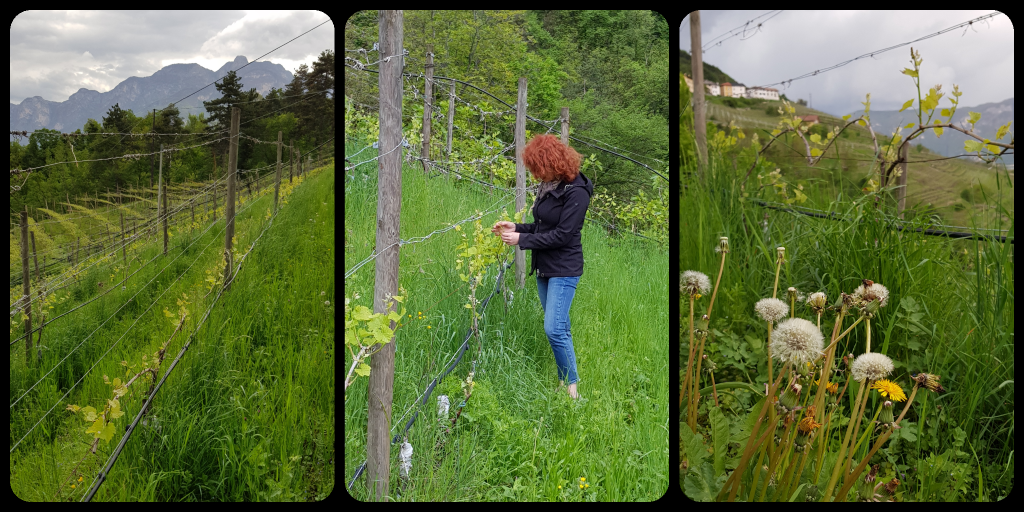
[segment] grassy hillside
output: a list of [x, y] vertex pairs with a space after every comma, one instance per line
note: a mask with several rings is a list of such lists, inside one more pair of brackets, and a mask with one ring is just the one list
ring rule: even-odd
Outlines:
[[[91, 454], [86, 411], [65, 410], [70, 404], [102, 411], [113, 396], [109, 380], [130, 378], [157, 359], [160, 378], [189, 339], [191, 344], [164, 383], [93, 500], [102, 501], [304, 501], [325, 499], [334, 486], [334, 172], [332, 163], [282, 185], [282, 206], [277, 216], [272, 216], [273, 187], [237, 206], [234, 262], [242, 266], [229, 290], [217, 300], [217, 277], [224, 272], [224, 223], [223, 219], [178, 228], [164, 257], [161, 242], [138, 245], [125, 273], [138, 272], [124, 284], [74, 313], [48, 324], [43, 332], [42, 361], [26, 366], [22, 341], [12, 345], [10, 370], [11, 488], [15, 495], [27, 501], [68, 501], [82, 499], [141, 406], [151, 381], [145, 374], [134, 381], [118, 404], [124, 415], [111, 421], [113, 438]], [[111, 278], [112, 264], [99, 264], [83, 272], [75, 285], [59, 292], [50, 318], [99, 295]], [[19, 335], [18, 324], [12, 326], [12, 341]], [[166, 341], [165, 356], [157, 354]]]
[[[414, 449], [410, 481], [401, 484], [398, 475], [398, 445], [392, 445], [391, 498], [403, 501], [648, 501], [660, 498], [668, 487], [668, 258], [664, 250], [637, 237], [609, 238], [602, 229], [586, 224], [583, 231], [585, 269], [570, 311], [573, 340], [578, 364], [580, 401], [574, 403], [563, 390], [557, 393], [557, 370], [544, 330], [535, 277], [527, 277], [525, 289], [515, 287], [512, 268], [504, 275], [508, 294], [498, 294], [487, 307], [482, 320], [482, 353], [476, 364], [475, 389], [452, 433], [440, 433], [436, 397], [450, 395], [453, 415], [462, 394], [460, 383], [471, 369], [478, 345], [474, 338], [462, 361], [434, 390], [425, 407], [408, 409], [431, 381], [442, 372], [465, 337], [471, 320], [464, 306], [469, 289], [459, 278], [455, 262], [459, 233], [453, 230], [401, 249], [399, 284], [408, 291], [405, 304], [411, 317], [397, 330], [392, 431], [399, 434], [414, 411], [420, 415], [407, 436]], [[512, 198], [470, 183], [424, 177], [421, 166], [404, 166], [400, 238], [420, 237], [481, 212], [502, 206]], [[370, 255], [374, 245], [377, 189], [375, 165], [366, 165], [346, 175], [345, 217], [346, 267]], [[346, 486], [366, 456], [367, 378], [360, 378], [347, 391], [345, 404]], [[371, 262], [346, 281], [346, 297], [361, 296], [353, 304], [369, 305], [373, 295], [374, 267]], [[493, 291], [497, 272], [491, 269], [477, 293], [481, 300]], [[371, 500], [363, 476], [349, 490], [356, 499]], [[497, 213], [484, 216], [482, 226], [488, 229], [497, 219]], [[460, 227], [471, 231], [472, 222]]]
[[[992, 227], [996, 221], [996, 203], [1013, 210], [1014, 191], [1006, 182], [1013, 183], [1013, 173], [1001, 176], [1002, 183], [997, 185], [995, 168], [963, 158], [938, 160], [943, 157], [922, 147], [913, 147], [908, 168], [907, 208], [940, 216], [943, 223], [964, 226]], [[878, 168], [873, 165], [874, 145], [867, 129], [855, 125], [847, 129], [836, 147], [830, 148], [824, 159], [813, 167], [806, 166], [806, 149], [802, 141], [795, 136], [776, 142], [766, 155], [782, 169], [783, 177], [805, 186], [813, 207], [823, 208], [842, 194], [848, 197], [858, 195], [871, 171], [877, 176]], [[775, 110], [782, 102], [766, 101], [745, 108], [733, 108], [722, 103], [722, 97], [708, 97], [708, 121], [724, 126], [733, 120], [748, 136], [740, 144], [749, 144], [753, 133], [757, 132], [763, 141], [777, 124], [779, 116]], [[821, 122], [828, 127], [845, 124], [842, 119], [794, 103], [797, 115], [818, 115]], [[875, 133], [880, 142], [891, 133]]]

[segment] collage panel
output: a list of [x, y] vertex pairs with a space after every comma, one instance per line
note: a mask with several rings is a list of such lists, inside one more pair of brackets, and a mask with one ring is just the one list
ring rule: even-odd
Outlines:
[[1008, 16], [997, 11], [706, 11], [690, 12], [679, 26], [679, 183], [678, 224], [673, 226], [679, 267], [678, 394], [677, 487], [690, 501], [884, 502], [1001, 501], [1013, 488], [1014, 277], [1013, 266], [1013, 26]]
[[670, 287], [670, 163], [674, 150], [670, 79], [672, 28], [665, 17], [654, 11], [433, 10], [425, 11], [358, 11], [345, 21], [345, 292], [346, 296], [345, 483], [348, 498], [357, 501], [653, 502], [664, 497], [671, 486]]

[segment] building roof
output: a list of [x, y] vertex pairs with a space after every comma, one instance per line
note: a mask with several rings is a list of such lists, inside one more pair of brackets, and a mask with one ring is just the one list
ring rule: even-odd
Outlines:
[[805, 116], [800, 116], [802, 120], [806, 121], [807, 122], [819, 122], [819, 119], [817, 115], [803, 115]]

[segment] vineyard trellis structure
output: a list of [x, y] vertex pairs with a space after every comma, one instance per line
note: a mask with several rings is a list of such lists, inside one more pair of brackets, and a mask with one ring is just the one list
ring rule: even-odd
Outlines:
[[[139, 245], [151, 241], [162, 222], [165, 227], [175, 218], [174, 224], [182, 224], [192, 220], [190, 227], [195, 228], [193, 208], [213, 202], [214, 209], [207, 215], [201, 212], [200, 221], [212, 219], [198, 237], [191, 238], [187, 246], [182, 245], [176, 256], [145, 285], [126, 301], [68, 354], [10, 405], [12, 409], [50, 375], [74, 352], [143, 290], [151, 284], [178, 259], [182, 256], [219, 222], [217, 201], [220, 196], [216, 190], [225, 184], [230, 191], [237, 175], [255, 172], [244, 188], [248, 193], [244, 198], [241, 193], [232, 201], [223, 203], [226, 222], [222, 227], [228, 237], [226, 244], [231, 244], [230, 227], [237, 215], [253, 206], [257, 199], [270, 193], [270, 179], [276, 183], [273, 206], [268, 212], [263, 229], [248, 246], [247, 250], [231, 262], [232, 268], [226, 270], [226, 276], [217, 294], [177, 355], [160, 380], [155, 383], [131, 424], [83, 499], [89, 501], [104, 481], [109, 471], [158, 391], [194, 339], [220, 297], [226, 292], [242, 267], [242, 263], [273, 224], [279, 210], [277, 206], [281, 176], [281, 135], [279, 131], [278, 142], [257, 141], [278, 145], [278, 163], [263, 168], [237, 171], [233, 157], [226, 176], [203, 185], [191, 184], [181, 188], [187, 193], [180, 196], [182, 202], [170, 209], [165, 202], [160, 202], [155, 216], [145, 217], [142, 225], [133, 230], [123, 229], [108, 238], [109, 244], [102, 244], [100, 250], [90, 252], [67, 271], [50, 276], [48, 281], [42, 282], [38, 266], [35, 280], [28, 271], [28, 245], [25, 241], [28, 229], [27, 208], [19, 214], [22, 235], [22, 284], [25, 288], [24, 294], [12, 304], [12, 315], [23, 311], [26, 316], [26, 334], [11, 342], [11, 346], [25, 338], [27, 347], [31, 346], [33, 333], [42, 331], [44, 326], [72, 313], [108, 294], [150, 264], [168, 257], [168, 253], [157, 251], [156, 255], [118, 283], [110, 283], [106, 290], [47, 321], [44, 316], [44, 325], [31, 329], [31, 302], [41, 301], [42, 296], [64, 287], [90, 267], [116, 257], [119, 251], [126, 260], [128, 248], [139, 249]], [[11, 448], [11, 454], [99, 363], [135, 326], [170, 288], [165, 288], [135, 320], [120, 337], [65, 393]], [[297, 167], [296, 175], [303, 181], [312, 169], [325, 169], [320, 165], [330, 162], [331, 158], [323, 159], [323, 152], [334, 141], [332, 137], [320, 145], [304, 153], [295, 151], [293, 161]], [[233, 106], [235, 121], [232, 131], [231, 156], [238, 150], [238, 108]], [[38, 296], [33, 297], [30, 284], [43, 289]], [[229, 207], [236, 203], [244, 206], [236, 212]], [[26, 364], [31, 363], [31, 351], [27, 349]], [[258, 172], [276, 166], [276, 172]], [[199, 260], [197, 255], [184, 273]], [[200, 257], [213, 243], [214, 239], [200, 253]], [[307, 166], [299, 164], [303, 159], [307, 159]], [[291, 194], [292, 186], [287, 186], [287, 194]], [[214, 198], [206, 200], [212, 192]], [[316, 166], [312, 164], [316, 155]]]
[[[667, 177], [650, 166], [623, 154], [630, 152], [595, 139], [590, 142], [569, 135], [569, 108], [562, 108], [559, 118], [552, 121], [539, 120], [526, 113], [526, 77], [519, 78], [517, 105], [512, 105], [474, 85], [454, 78], [433, 76], [433, 48], [427, 48], [425, 70], [422, 74], [402, 73], [408, 52], [402, 49], [402, 16], [400, 11], [380, 11], [380, 41], [371, 49], [345, 50], [363, 55], [366, 61], [346, 57], [346, 66], [359, 71], [378, 74], [379, 139], [346, 156], [346, 172], [378, 161], [378, 227], [375, 248], [370, 255], [346, 270], [346, 280], [368, 262], [375, 261], [376, 280], [373, 313], [386, 313], [385, 297], [397, 293], [398, 252], [402, 245], [424, 242], [465, 222], [479, 218], [487, 213], [460, 220], [417, 239], [399, 240], [397, 227], [401, 190], [399, 176], [402, 160], [421, 162], [426, 175], [453, 176], [503, 194], [493, 212], [516, 200], [516, 212], [525, 210], [526, 170], [522, 162], [522, 150], [525, 145], [525, 121], [529, 120], [546, 128], [546, 134], [560, 127], [562, 142], [568, 145], [571, 140], [633, 163], [666, 181]], [[398, 435], [394, 431], [413, 407], [423, 407], [435, 386], [461, 361], [473, 331], [471, 327], [464, 341], [444, 369], [408, 407], [400, 420], [388, 431], [393, 400], [394, 356], [394, 335], [371, 356], [368, 398], [367, 460], [360, 465], [349, 483], [350, 488], [366, 469], [368, 484], [380, 500], [387, 494], [390, 469], [390, 446], [401, 441], [420, 413], [418, 408]], [[515, 142], [496, 148], [453, 123], [455, 102], [460, 102], [480, 113], [481, 123], [489, 116], [499, 118], [515, 113]], [[403, 80], [408, 81], [414, 98], [423, 97], [424, 105], [421, 144], [418, 150], [402, 135], [402, 108]], [[464, 168], [491, 163], [499, 159], [515, 161], [516, 188], [504, 187], [475, 178]], [[453, 160], [452, 141], [455, 129], [498, 153], [488, 157], [467, 161]], [[508, 107], [506, 111], [492, 112], [455, 94], [455, 83], [472, 88]], [[435, 160], [430, 157], [432, 119], [446, 120], [447, 128], [443, 152], [447, 160]], [[434, 90], [446, 91], [449, 98], [447, 113], [432, 102]], [[525, 259], [516, 258], [516, 282], [522, 288], [525, 275]], [[483, 303], [484, 308], [501, 286], [507, 264], [501, 262], [495, 290]], [[368, 148], [377, 148], [377, 156], [357, 162], [351, 161]], [[380, 58], [372, 64], [365, 56], [372, 51], [379, 52]], [[420, 92], [412, 80], [424, 78], [424, 93]], [[586, 219], [618, 232], [616, 225]], [[394, 220], [394, 225], [382, 225], [381, 218]], [[641, 238], [654, 240], [641, 234], [624, 230]], [[515, 157], [506, 155], [514, 146]], [[514, 252], [522, 256], [522, 250], [516, 247]], [[380, 70], [368, 69], [379, 63]], [[356, 103], [346, 97], [346, 103]]]

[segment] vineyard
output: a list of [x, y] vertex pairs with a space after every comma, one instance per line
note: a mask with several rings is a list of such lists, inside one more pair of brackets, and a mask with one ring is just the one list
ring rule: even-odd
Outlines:
[[[346, 265], [346, 487], [358, 500], [441, 501], [650, 501], [662, 496], [668, 485], [668, 326], [667, 189], [665, 163], [634, 146], [626, 149], [587, 136], [571, 122], [572, 108], [534, 107], [535, 87], [546, 88], [544, 77], [528, 76], [502, 83], [434, 74], [443, 65], [429, 42], [423, 50], [402, 50], [401, 31], [388, 20], [403, 19], [399, 10], [350, 18], [352, 48], [346, 49]], [[582, 233], [585, 270], [569, 311], [582, 397], [574, 402], [558, 384], [534, 276], [525, 276], [523, 256], [490, 232], [497, 220], [532, 221], [528, 209], [535, 191], [518, 156], [526, 140], [535, 134], [560, 132], [562, 142], [585, 153], [581, 170], [598, 186], [625, 178], [636, 184], [628, 195], [608, 191], [593, 198]], [[513, 25], [516, 12], [488, 12], [483, 15]]]
[[[334, 491], [335, 213], [333, 110], [333, 49], [322, 52], [311, 73], [304, 63], [288, 89], [243, 93], [235, 71], [189, 94], [143, 118], [114, 104], [100, 123], [92, 119], [71, 134], [49, 129], [11, 133], [10, 330], [10, 483], [13, 494], [25, 501], [322, 501]], [[191, 115], [183, 121], [175, 104], [215, 84], [222, 96], [205, 104], [213, 116]]]

